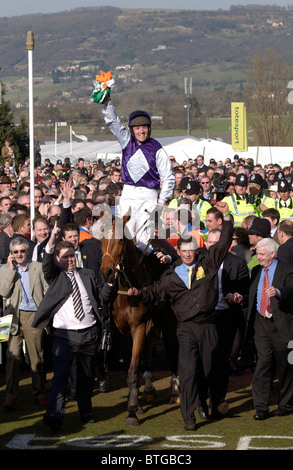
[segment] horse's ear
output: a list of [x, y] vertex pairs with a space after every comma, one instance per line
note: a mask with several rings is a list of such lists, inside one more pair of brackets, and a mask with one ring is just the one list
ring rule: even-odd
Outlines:
[[[127, 238], [125, 239], [132, 240], [134, 241], [130, 231], [129, 230], [128, 226], [126, 224], [123, 228], [124, 232], [124, 236]], [[135, 237], [134, 238], [135, 240]]]
[[123, 218], [123, 226], [124, 228], [126, 224], [130, 219], [130, 215], [124, 215]]

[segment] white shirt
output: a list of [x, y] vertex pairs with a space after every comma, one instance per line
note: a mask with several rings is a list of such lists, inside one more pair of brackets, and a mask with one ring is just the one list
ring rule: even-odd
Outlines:
[[39, 245], [39, 243], [38, 241], [34, 248], [32, 257], [32, 261], [37, 261], [37, 253]]
[[75, 271], [75, 277], [80, 291], [84, 314], [85, 314], [84, 318], [80, 321], [75, 317], [74, 312], [73, 300], [71, 295], [54, 316], [53, 323], [53, 328], [66, 329], [80, 329], [87, 328], [93, 326], [96, 322], [91, 303], [86, 290], [79, 274], [78, 271]]

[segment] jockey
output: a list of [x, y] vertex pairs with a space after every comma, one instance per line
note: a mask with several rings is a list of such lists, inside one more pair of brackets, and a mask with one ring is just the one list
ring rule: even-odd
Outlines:
[[131, 219], [126, 223], [132, 237], [136, 237], [136, 246], [147, 255], [154, 251], [148, 241], [154, 236], [155, 223], [154, 216], [150, 217], [155, 210], [160, 214], [166, 202], [171, 198], [175, 182], [168, 155], [158, 141], [150, 137], [151, 133], [151, 118], [147, 112], [138, 110], [131, 113], [128, 120], [129, 130], [123, 125], [117, 115], [109, 96], [104, 101], [103, 113], [105, 122], [118, 141], [122, 149], [121, 179], [124, 184], [117, 211], [117, 215], [121, 217], [131, 211]]

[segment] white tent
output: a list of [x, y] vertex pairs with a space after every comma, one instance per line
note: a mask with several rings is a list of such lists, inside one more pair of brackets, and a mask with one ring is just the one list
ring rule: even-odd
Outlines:
[[[56, 145], [55, 142], [45, 142], [45, 144], [41, 146], [41, 152], [42, 164], [45, 158], [49, 158], [53, 165], [59, 158], [63, 162], [65, 157], [69, 157], [72, 164], [75, 164], [79, 158], [84, 158], [84, 160], [94, 161], [99, 159], [108, 160], [112, 160], [117, 156], [121, 156], [121, 148], [117, 141], [103, 141], [81, 142], [73, 141], [71, 147], [69, 142], [61, 142]], [[70, 152], [72, 147], [72, 153]]]
[[[259, 163], [263, 165], [270, 163], [278, 163], [283, 167], [289, 165], [293, 159], [293, 147], [259, 147], [253, 146], [248, 148], [247, 152], [240, 152], [234, 151], [231, 145], [223, 142], [211, 139], [201, 139], [185, 138], [173, 143], [167, 144], [164, 146], [169, 156], [173, 155], [178, 163], [181, 164], [185, 160], [189, 158], [195, 159], [198, 155], [203, 155], [206, 165], [212, 157], [217, 161], [229, 158], [233, 159], [234, 155], [237, 154], [241, 157], [253, 159], [255, 163]], [[161, 138], [160, 142], [163, 144]]]
[[178, 163], [181, 164], [185, 160], [190, 158], [195, 159], [199, 155], [203, 155], [206, 163], [212, 158], [216, 160], [223, 160], [228, 157], [232, 159], [235, 153], [230, 145], [223, 142], [210, 139], [197, 139], [190, 137], [186, 137], [173, 143], [165, 145], [164, 146], [169, 156], [173, 155]]
[[[260, 163], [264, 165], [268, 163], [278, 163], [283, 167], [290, 164], [293, 159], [293, 147], [248, 147], [248, 152], [238, 152], [233, 150], [231, 145], [218, 140], [208, 139], [198, 139], [188, 136], [179, 136], [158, 139], [165, 149], [169, 156], [174, 156], [176, 160], [179, 164], [190, 158], [194, 159], [199, 155], [204, 155], [206, 165], [212, 157], [217, 161], [227, 158], [233, 158], [236, 153], [245, 158], [252, 158], [255, 163]], [[67, 142], [62, 142], [57, 145], [53, 142], [48, 142], [41, 146], [42, 163], [46, 157], [53, 163], [60, 158], [63, 162], [65, 157], [70, 157], [72, 164], [75, 164], [80, 157], [90, 161], [101, 159], [104, 161], [110, 161], [117, 156], [121, 157], [121, 148], [117, 141], [106, 141], [78, 142], [74, 141], [72, 144], [72, 156], [70, 153], [70, 144]]]

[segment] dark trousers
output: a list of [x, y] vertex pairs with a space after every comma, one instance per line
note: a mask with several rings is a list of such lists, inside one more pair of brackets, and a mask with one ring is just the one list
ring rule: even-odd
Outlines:
[[252, 390], [254, 405], [256, 411], [268, 411], [271, 387], [272, 365], [275, 358], [279, 381], [279, 408], [289, 412], [293, 411], [293, 366], [288, 363], [288, 351], [287, 343], [281, 338], [275, 323], [273, 319], [266, 319], [256, 312], [255, 327], [255, 344], [257, 352], [257, 361], [252, 383]]
[[218, 337], [218, 343], [216, 349], [214, 350], [213, 357], [212, 374], [210, 387], [211, 387], [210, 393], [213, 397], [212, 407], [215, 408], [225, 400], [229, 384], [230, 370], [230, 357], [238, 323], [237, 319], [239, 314], [230, 309], [226, 309], [217, 313], [216, 326]]
[[209, 381], [209, 375], [211, 370], [212, 356], [213, 351], [217, 345], [217, 335], [216, 326], [210, 323], [200, 324], [190, 321], [186, 322], [178, 322], [177, 331], [179, 346], [178, 368], [181, 396], [181, 411], [184, 422], [186, 423], [194, 421], [194, 412], [196, 409], [202, 392], [201, 388], [202, 384], [205, 385], [206, 381]]
[[81, 414], [87, 414], [91, 412], [91, 398], [93, 390], [95, 365], [96, 355], [98, 343], [98, 328], [95, 326], [80, 332], [71, 330], [55, 329], [53, 333], [53, 349], [52, 347], [54, 370], [54, 374], [48, 399], [48, 404], [46, 414], [57, 417], [62, 422], [65, 410], [65, 403], [66, 391], [73, 361], [76, 358], [77, 375], [76, 388], [77, 402], [79, 410]]

